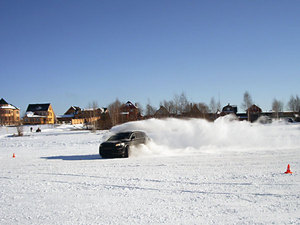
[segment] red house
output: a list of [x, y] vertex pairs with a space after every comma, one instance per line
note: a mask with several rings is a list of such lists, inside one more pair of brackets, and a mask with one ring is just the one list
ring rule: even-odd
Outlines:
[[140, 113], [140, 111], [136, 104], [134, 105], [132, 102], [128, 101], [127, 103], [122, 105], [120, 108], [120, 113], [121, 123], [125, 123], [126, 122], [140, 120], [142, 117]]

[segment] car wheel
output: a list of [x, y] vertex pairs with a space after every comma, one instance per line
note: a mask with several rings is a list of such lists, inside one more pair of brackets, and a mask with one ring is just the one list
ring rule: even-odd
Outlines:
[[126, 146], [125, 153], [124, 154], [124, 158], [128, 158], [129, 156], [129, 146]]

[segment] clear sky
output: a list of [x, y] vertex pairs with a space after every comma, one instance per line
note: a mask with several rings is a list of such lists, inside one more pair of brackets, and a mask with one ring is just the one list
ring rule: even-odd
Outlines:
[[87, 0], [53, 0], [49, 1], [15, 0], [0, 0], [0, 96], [25, 112], [29, 103], [51, 103], [57, 115], [62, 114], [72, 105], [86, 107], [91, 101], [97, 101], [99, 106], [106, 107], [117, 98], [124, 102], [128, 100], [145, 105], [149, 101], [158, 108], [160, 101], [172, 99], [174, 95], [184, 92], [190, 101], [209, 103], [211, 98], [220, 99], [222, 106], [230, 103], [238, 106], [240, 112], [244, 92], [249, 91], [255, 103], [265, 110], [270, 110], [274, 98], [287, 103], [291, 95], [300, 94], [300, 0], [279, 1], [275, 0], [213, 0], [201, 1], [153, 0], [149, 1], [139, 0]]

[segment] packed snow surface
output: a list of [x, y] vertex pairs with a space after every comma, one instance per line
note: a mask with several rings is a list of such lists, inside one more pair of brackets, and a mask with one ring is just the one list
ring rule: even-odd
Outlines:
[[[300, 224], [300, 182], [299, 178], [300, 164], [300, 124], [279, 122], [264, 124], [234, 121], [231, 117], [223, 117], [212, 123], [199, 119], [184, 120], [174, 119], [159, 120], [155, 119], [128, 123], [113, 128], [109, 131], [91, 132], [72, 125], [52, 126], [40, 126], [42, 132], [36, 134], [37, 125], [30, 133], [30, 126], [24, 126], [24, 136], [18, 138], [16, 127], [0, 127], [0, 224]], [[132, 149], [128, 159], [102, 159], [98, 153], [99, 145], [115, 132], [141, 129], [146, 132], [152, 140], [149, 144]], [[284, 174], [289, 163], [293, 174]]]

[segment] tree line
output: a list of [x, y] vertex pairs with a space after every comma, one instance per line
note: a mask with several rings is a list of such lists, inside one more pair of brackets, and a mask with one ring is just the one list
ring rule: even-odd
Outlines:
[[[220, 100], [216, 101], [214, 97], [211, 98], [209, 105], [205, 103], [201, 102], [197, 103], [189, 101], [184, 93], [179, 94], [181, 95], [175, 94], [172, 100], [164, 100], [160, 102], [160, 106], [164, 106], [171, 114], [180, 114], [191, 111], [191, 106], [196, 105], [201, 112], [206, 113], [215, 113], [222, 110]], [[286, 105], [286, 109], [293, 112], [300, 112], [300, 99], [298, 95], [292, 95]], [[254, 104], [254, 102], [249, 92], [247, 90], [243, 96], [243, 102], [242, 100], [241, 108], [246, 111], [250, 107]], [[272, 104], [272, 110], [275, 112], [283, 112], [285, 103], [275, 98], [274, 97]], [[142, 110], [146, 116], [153, 116], [158, 109], [151, 104], [149, 99], [144, 111], [143, 107]]]
[[[201, 102], [193, 102], [189, 101], [185, 93], [183, 92], [180, 94], [175, 94], [171, 100], [162, 100], [159, 105], [166, 108], [170, 114], [177, 115], [181, 115], [191, 111], [192, 107], [196, 105], [200, 112], [204, 114], [221, 112], [222, 110], [220, 100], [216, 101], [214, 97], [212, 97], [209, 104]], [[121, 102], [118, 98], [108, 106], [108, 110], [112, 124], [113, 125], [119, 124], [123, 121], [120, 121], [121, 106], [126, 103]], [[151, 117], [155, 114], [158, 109], [150, 103], [149, 99], [148, 102], [144, 108], [141, 104], [137, 103], [136, 104], [139, 110], [140, 114], [146, 117]], [[286, 106], [286, 109], [295, 112], [300, 112], [300, 99], [298, 95], [292, 95], [289, 100]], [[241, 107], [245, 111], [254, 104], [254, 102], [249, 92], [245, 91], [242, 102]], [[279, 112], [283, 112], [284, 108], [284, 103], [278, 99], [274, 98], [272, 104], [272, 109], [277, 116], [278, 117]], [[94, 101], [91, 106], [95, 107], [97, 105]]]

